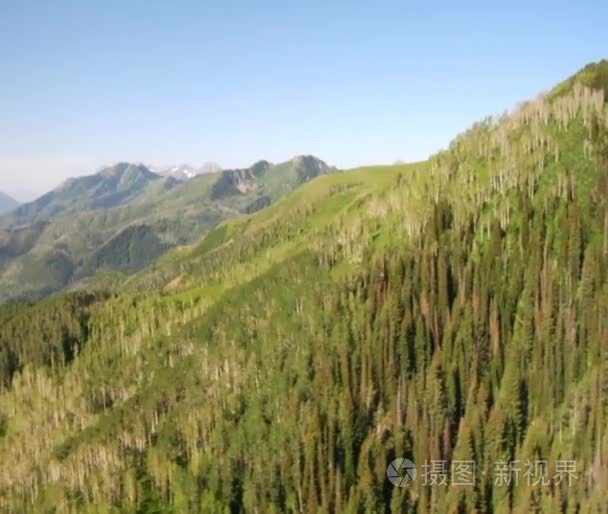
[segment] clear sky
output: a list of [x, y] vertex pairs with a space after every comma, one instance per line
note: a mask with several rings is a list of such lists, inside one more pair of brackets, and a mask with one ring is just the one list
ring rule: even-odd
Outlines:
[[79, 1], [0, 1], [0, 190], [25, 198], [52, 188], [67, 177], [90, 173], [103, 164], [124, 160], [156, 164], [215, 160], [225, 167], [245, 166], [261, 158], [277, 162], [308, 152], [340, 167], [421, 159], [448, 144], [452, 137], [486, 115], [499, 113], [548, 88], [589, 62], [608, 56], [608, 1], [503, 2], [337, 2], [284, 2]]

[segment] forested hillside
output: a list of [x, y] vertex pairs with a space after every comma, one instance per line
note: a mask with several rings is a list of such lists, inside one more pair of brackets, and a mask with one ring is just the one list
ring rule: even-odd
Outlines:
[[[4, 306], [0, 311], [0, 510], [9, 513], [420, 513], [607, 513], [608, 468], [608, 104], [608, 61], [601, 61], [507, 115], [481, 121], [425, 163], [360, 169], [316, 178], [259, 213], [222, 223], [194, 247], [170, 251], [152, 266], [110, 292], [70, 294], [33, 305]], [[446, 462], [475, 462], [476, 480], [470, 487], [425, 482], [424, 462]], [[398, 456], [414, 461], [419, 475], [410, 487], [394, 487], [387, 479], [387, 466]], [[548, 484], [527, 485], [524, 475], [526, 461], [547, 461]], [[522, 469], [518, 482], [498, 483], [495, 466], [514, 461]], [[574, 462], [573, 479], [556, 480], [557, 462]]]

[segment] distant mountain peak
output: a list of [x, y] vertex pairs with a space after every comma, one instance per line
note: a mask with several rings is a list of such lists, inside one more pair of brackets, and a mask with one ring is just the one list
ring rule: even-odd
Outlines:
[[250, 169], [253, 175], [258, 176], [262, 174], [272, 166], [272, 164], [268, 161], [264, 160], [260, 160], [256, 162], [248, 169]]
[[235, 195], [246, 195], [255, 191], [267, 200], [274, 199], [291, 189], [319, 175], [329, 173], [337, 170], [328, 165], [323, 161], [311, 155], [299, 155], [286, 162], [275, 164], [265, 160], [259, 160], [248, 168], [243, 168], [223, 170], [212, 189], [212, 199], [217, 199]]
[[142, 164], [137, 164], [126, 162], [120, 162], [113, 165], [105, 167], [99, 171], [98, 175], [108, 178], [123, 176], [126, 174], [135, 174], [150, 175], [150, 178], [154, 178], [151, 175], [155, 175], [149, 168]]
[[40, 221], [46, 221], [70, 214], [85, 211], [120, 206], [142, 197], [150, 188], [159, 185], [165, 189], [171, 189], [178, 182], [172, 179], [163, 177], [151, 171], [144, 165], [125, 162], [118, 163], [104, 167], [93, 174], [68, 179], [58, 187], [32, 202], [21, 205], [12, 213], [5, 215], [3, 223], [13, 226], [19, 226]]
[[120, 162], [113, 165], [107, 166], [103, 168], [99, 171], [99, 174], [105, 177], [111, 177], [123, 173], [131, 164], [127, 162]]
[[20, 204], [15, 199], [4, 193], [0, 191], [0, 213], [7, 212], [17, 207]]
[[295, 165], [318, 165], [318, 166], [330, 168], [330, 166], [322, 160], [310, 154], [306, 155], [302, 154], [303, 155], [298, 155], [293, 158], [292, 161]]
[[293, 166], [301, 182], [306, 181], [319, 175], [330, 173], [336, 170], [336, 169], [330, 166], [324, 161], [312, 155], [298, 155], [292, 159]]
[[151, 170], [161, 175], [172, 177], [179, 180], [188, 180], [200, 175], [205, 174], [218, 172], [222, 170], [221, 166], [214, 162], [206, 162], [197, 167], [186, 163], [150, 167]]
[[307, 161], [311, 162], [312, 161], [317, 161], [321, 160], [312, 155], [300, 154], [302, 155], [297, 155], [292, 159], [295, 163], [299, 163]]

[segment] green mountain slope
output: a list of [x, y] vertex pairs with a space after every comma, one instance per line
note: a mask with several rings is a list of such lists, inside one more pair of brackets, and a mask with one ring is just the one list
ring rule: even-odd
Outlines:
[[12, 210], [18, 206], [18, 202], [11, 197], [0, 191], [0, 214]]
[[[0, 507], [8, 512], [383, 513], [530, 513], [606, 513], [608, 423], [608, 108], [601, 90], [592, 90], [577, 79], [503, 117], [480, 123], [454, 140], [449, 149], [422, 163], [361, 169], [315, 178], [261, 212], [222, 223], [193, 247], [172, 250], [112, 293], [75, 293], [29, 306], [10, 305], [0, 309]], [[400, 456], [413, 460], [419, 476], [410, 487], [394, 487], [385, 479], [389, 463]], [[475, 463], [475, 479], [470, 486], [443, 485], [443, 465], [430, 476], [424, 464], [445, 462], [446, 481], [455, 462]], [[526, 474], [526, 462], [546, 461], [548, 485], [527, 485], [543, 476]], [[498, 480], [509, 461], [520, 470], [517, 480]], [[574, 466], [573, 475], [558, 477], [564, 462]]]
[[56, 190], [0, 218], [0, 302], [37, 299], [68, 287], [84, 287], [97, 273], [96, 283], [103, 283], [118, 273], [129, 274], [151, 263], [169, 248], [191, 243], [223, 220], [261, 209], [298, 185], [318, 175], [337, 171], [314, 157], [302, 156], [281, 164], [259, 163], [249, 169], [224, 171], [200, 176], [185, 183], [156, 175], [143, 166], [121, 163], [90, 176], [70, 180]]
[[142, 196], [150, 189], [170, 189], [178, 183], [175, 179], [162, 177], [151, 172], [145, 166], [126, 163], [119, 163], [113, 166], [108, 167], [95, 174], [83, 177], [70, 179], [58, 188], [46, 194], [34, 201], [23, 205], [14, 211], [0, 219], [0, 225], [11, 227], [16, 227], [76, 214], [86, 210], [109, 208], [125, 204]]

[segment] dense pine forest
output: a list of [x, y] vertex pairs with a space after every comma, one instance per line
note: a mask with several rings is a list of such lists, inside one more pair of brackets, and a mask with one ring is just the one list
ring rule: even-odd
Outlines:
[[[449, 148], [421, 163], [360, 169], [316, 178], [260, 212], [221, 224], [197, 245], [169, 252], [152, 266], [109, 291], [79, 292], [0, 308], [0, 511], [8, 513], [387, 513], [608, 513], [608, 78], [608, 60], [590, 65], [552, 90], [502, 116], [484, 119], [452, 142]], [[418, 478], [408, 487], [394, 487], [387, 479], [387, 465], [403, 456], [417, 464]], [[473, 485], [453, 486], [449, 477], [454, 462], [473, 462], [476, 472]], [[546, 461], [548, 480], [530, 485], [524, 475], [527, 462]], [[499, 481], [495, 471], [502, 462], [520, 467], [519, 480]], [[554, 480], [560, 461], [572, 463], [568, 479]], [[424, 463], [443, 463], [429, 482]]]

